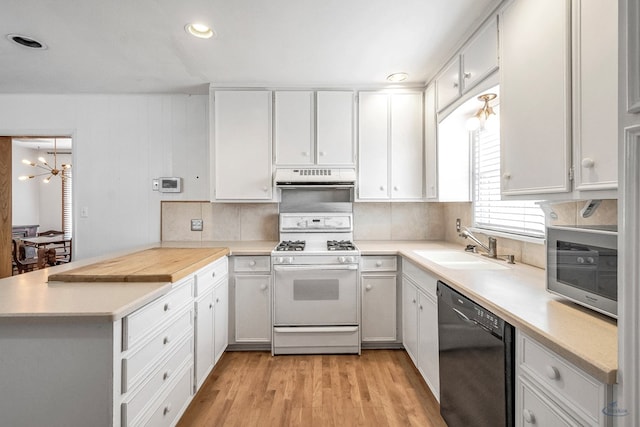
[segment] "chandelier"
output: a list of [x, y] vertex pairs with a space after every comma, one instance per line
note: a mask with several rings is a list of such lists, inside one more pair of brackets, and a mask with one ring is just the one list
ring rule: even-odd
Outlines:
[[44, 172], [37, 174], [23, 175], [18, 177], [19, 180], [23, 181], [41, 176], [45, 176], [42, 182], [47, 183], [55, 176], [59, 177], [63, 180], [70, 179], [72, 178], [63, 172], [71, 168], [71, 164], [61, 164], [59, 169], [58, 167], [57, 158], [57, 139], [54, 137], [53, 166], [49, 164], [43, 156], [38, 158], [38, 163], [26, 159], [22, 159], [22, 163], [44, 170]]

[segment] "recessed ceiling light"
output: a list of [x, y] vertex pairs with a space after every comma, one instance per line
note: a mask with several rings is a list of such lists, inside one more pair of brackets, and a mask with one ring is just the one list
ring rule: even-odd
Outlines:
[[7, 37], [12, 42], [21, 46], [33, 49], [47, 49], [47, 46], [43, 43], [37, 40], [32, 37], [27, 36], [18, 34], [8, 34]]
[[404, 81], [408, 78], [408, 74], [403, 72], [398, 72], [400, 73], [394, 73], [389, 75], [386, 79], [391, 82], [400, 82]]
[[210, 38], [216, 35], [212, 28], [206, 25], [198, 23], [190, 23], [185, 26], [185, 31], [190, 34], [196, 37], [206, 39]]

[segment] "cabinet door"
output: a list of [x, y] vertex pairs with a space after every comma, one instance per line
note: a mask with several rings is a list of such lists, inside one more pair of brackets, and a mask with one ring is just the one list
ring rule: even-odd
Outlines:
[[213, 367], [214, 363], [214, 303], [213, 289], [195, 301], [196, 312], [195, 335], [195, 375], [197, 387], [200, 387]]
[[235, 328], [236, 342], [271, 342], [271, 334], [270, 285], [271, 279], [271, 275], [236, 275], [235, 280]]
[[271, 91], [217, 91], [214, 93], [213, 136], [214, 146], [213, 151], [215, 175], [215, 200], [272, 200], [271, 165]]
[[418, 297], [416, 288], [408, 279], [403, 277], [402, 282], [402, 295], [403, 301], [402, 305], [403, 315], [403, 345], [416, 366], [417, 366], [418, 344]]
[[431, 389], [435, 397], [439, 402], [439, 361], [438, 338], [438, 323], [437, 302], [432, 297], [418, 291], [419, 296], [418, 313], [419, 322], [418, 329], [418, 361], [417, 366], [423, 377]]
[[[558, 193], [570, 191], [569, 169], [570, 165], [570, 130], [570, 0], [515, 0], [504, 9], [501, 19], [501, 49], [500, 62], [501, 84], [500, 91], [501, 129], [502, 191], [503, 195], [532, 195], [544, 193]], [[545, 23], [542, 31], [539, 23]]]
[[438, 198], [437, 167], [438, 169], [437, 150], [437, 121], [435, 99], [435, 86], [432, 84], [426, 88], [424, 96], [424, 124], [425, 146], [425, 184], [426, 200], [431, 200], [436, 201]]
[[422, 188], [423, 174], [422, 108], [423, 102], [422, 93], [400, 93], [391, 95], [391, 143], [392, 147], [391, 154], [391, 198], [396, 199], [421, 199], [423, 194]]
[[391, 341], [396, 341], [396, 274], [389, 274], [387, 275], [362, 275], [362, 342], [368, 342]]
[[481, 81], [498, 68], [498, 36], [497, 17], [493, 17], [489, 22], [476, 33], [462, 52], [462, 67], [463, 71], [462, 76], [462, 91], [465, 92], [472, 88]]
[[389, 128], [389, 94], [375, 92], [359, 92], [359, 169], [358, 194], [360, 199], [385, 199], [389, 198], [388, 183], [389, 179], [388, 172], [388, 148]]
[[228, 320], [229, 316], [228, 301], [228, 281], [226, 278], [215, 286], [213, 298], [214, 310], [214, 341], [213, 345], [214, 355], [214, 363], [216, 363], [225, 351], [228, 345]]
[[617, 188], [618, 169], [617, 165], [618, 117], [617, 91], [618, 71], [618, 21], [617, 2], [597, 1], [574, 1], [574, 26], [573, 101], [575, 190], [596, 190]]
[[446, 107], [459, 97], [461, 93], [460, 88], [460, 57], [456, 56], [445, 68], [438, 76], [436, 80], [437, 92], [437, 110], [440, 111]]
[[317, 96], [316, 116], [317, 120], [317, 135], [316, 140], [317, 148], [317, 165], [354, 165], [353, 111], [354, 107], [354, 96], [352, 91], [318, 91]]
[[274, 125], [275, 145], [275, 163], [280, 166], [309, 165], [313, 164], [314, 126], [314, 93], [310, 91], [280, 91], [275, 93]]

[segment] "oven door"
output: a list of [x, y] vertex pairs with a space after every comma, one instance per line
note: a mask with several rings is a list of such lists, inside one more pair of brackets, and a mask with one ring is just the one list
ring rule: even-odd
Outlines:
[[358, 323], [358, 294], [357, 265], [275, 265], [274, 270], [275, 277], [274, 286], [274, 325], [279, 326], [344, 325], [354, 325]]

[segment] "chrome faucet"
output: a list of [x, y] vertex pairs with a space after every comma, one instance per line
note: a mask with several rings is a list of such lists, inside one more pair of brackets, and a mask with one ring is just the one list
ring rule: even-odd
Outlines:
[[495, 238], [488, 236], [488, 246], [483, 243], [468, 230], [465, 226], [464, 229], [459, 233], [459, 237], [468, 238], [475, 242], [488, 253], [482, 255], [492, 258], [497, 258], [497, 241]]

